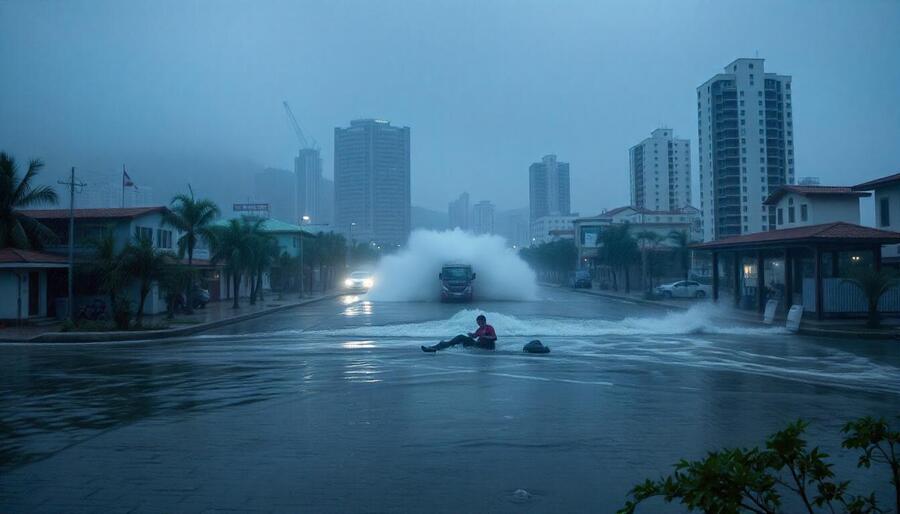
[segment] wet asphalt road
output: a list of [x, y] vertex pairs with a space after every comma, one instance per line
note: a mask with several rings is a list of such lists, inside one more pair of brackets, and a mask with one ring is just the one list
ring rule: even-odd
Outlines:
[[[722, 321], [710, 306], [668, 313], [655, 307], [545, 288], [538, 302], [491, 302], [466, 305], [427, 303], [370, 303], [356, 296], [329, 300], [179, 340], [120, 344], [0, 345], [3, 372], [0, 382], [0, 512], [198, 512], [222, 509], [288, 512], [613, 512], [634, 483], [666, 471], [680, 457], [698, 457], [714, 447], [761, 444], [766, 435], [799, 416], [811, 422], [810, 437], [835, 456], [839, 473], [855, 480], [860, 489], [887, 492], [885, 475], [855, 470], [855, 456], [839, 449], [839, 428], [846, 420], [863, 415], [900, 416], [900, 346], [894, 342], [818, 340]], [[477, 312], [485, 312], [501, 337], [497, 352], [454, 349], [434, 355], [421, 354], [418, 347], [469, 329]], [[523, 355], [520, 346], [536, 336], [552, 347], [551, 355]], [[678, 512], [656, 502], [642, 512]]]

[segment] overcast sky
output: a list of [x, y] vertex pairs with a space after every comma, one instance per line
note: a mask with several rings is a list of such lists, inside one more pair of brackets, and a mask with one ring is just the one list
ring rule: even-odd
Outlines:
[[447, 202], [466, 189], [475, 201], [488, 198], [504, 209], [528, 205], [528, 165], [550, 152], [571, 163], [572, 209], [587, 215], [628, 203], [628, 148], [662, 125], [691, 140], [694, 181], [697, 175], [696, 87], [738, 57], [765, 57], [766, 71], [792, 75], [797, 176], [819, 176], [825, 184], [848, 184], [900, 171], [900, 1], [699, 2], [425, 1], [76, 1], [54, 2], [0, 0], [0, 63], [0, 147], [21, 160], [39, 156], [47, 162], [46, 181], [55, 181], [73, 165], [92, 173], [116, 172], [125, 162], [136, 183], [152, 186], [160, 202], [189, 182], [226, 203], [251, 196], [249, 175], [265, 166], [291, 168], [297, 145], [280, 103], [287, 98], [306, 132], [322, 146], [326, 177], [332, 175], [333, 129], [355, 118], [375, 117], [411, 127], [413, 204], [445, 211]]

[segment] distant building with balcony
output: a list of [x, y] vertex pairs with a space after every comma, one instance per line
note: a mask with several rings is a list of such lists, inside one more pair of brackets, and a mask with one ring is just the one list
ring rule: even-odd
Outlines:
[[472, 230], [477, 234], [494, 234], [494, 224], [495, 206], [489, 201], [485, 200], [479, 202], [473, 207], [472, 224]]
[[555, 154], [544, 155], [541, 162], [532, 163], [529, 169], [529, 223], [543, 216], [554, 215], [570, 215], [570, 180], [569, 163], [558, 161]]
[[469, 194], [465, 191], [455, 200], [448, 204], [449, 229], [459, 228], [463, 230], [468, 230], [470, 227], [470, 211]]
[[776, 229], [776, 207], [764, 204], [764, 200], [779, 186], [794, 183], [794, 145], [791, 76], [764, 72], [764, 59], [741, 58], [726, 66], [724, 73], [718, 74], [697, 88], [699, 182], [703, 238], [708, 240]]
[[561, 239], [574, 239], [574, 222], [578, 217], [578, 213], [574, 213], [566, 216], [543, 216], [532, 222], [530, 232], [532, 236], [531, 245], [538, 245]]
[[630, 174], [631, 204], [636, 207], [661, 211], [667, 211], [691, 205], [691, 171], [690, 140], [674, 138], [672, 129], [660, 128], [652, 131], [651, 136], [629, 150]]
[[349, 127], [334, 129], [334, 226], [340, 232], [359, 242], [372, 242], [382, 246], [398, 246], [404, 244], [409, 236], [411, 224], [410, 167], [410, 127], [394, 127], [386, 120], [363, 119], [352, 121]]

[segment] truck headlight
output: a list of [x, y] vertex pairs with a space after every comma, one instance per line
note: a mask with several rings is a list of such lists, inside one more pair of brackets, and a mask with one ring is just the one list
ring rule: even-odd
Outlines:
[[347, 278], [344, 282], [345, 287], [351, 287], [353, 283], [351, 279]]
[[374, 283], [372, 279], [365, 279], [363, 282], [363, 286], [366, 288], [370, 288], [373, 287]]

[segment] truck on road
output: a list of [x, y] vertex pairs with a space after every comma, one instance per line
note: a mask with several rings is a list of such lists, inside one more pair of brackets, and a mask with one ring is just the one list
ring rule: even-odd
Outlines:
[[477, 276], [472, 270], [471, 265], [459, 263], [443, 264], [439, 277], [441, 284], [441, 301], [461, 301], [468, 302], [473, 299], [473, 282]]

